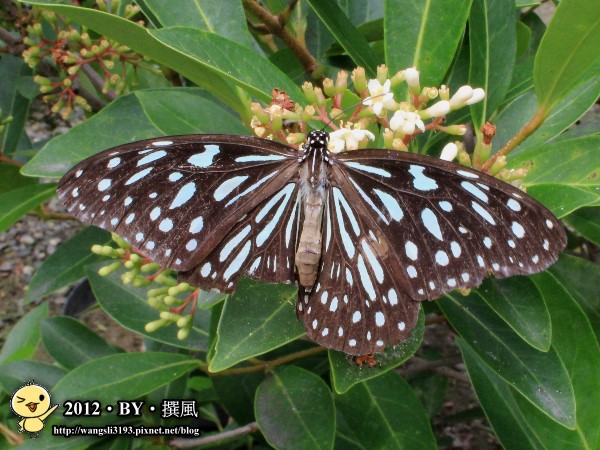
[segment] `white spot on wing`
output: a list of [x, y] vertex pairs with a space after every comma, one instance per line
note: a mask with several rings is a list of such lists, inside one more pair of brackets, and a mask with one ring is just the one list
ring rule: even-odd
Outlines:
[[190, 157], [187, 161], [191, 164], [199, 168], [207, 168], [213, 164], [213, 158], [220, 153], [220, 149], [218, 145], [204, 145], [205, 149], [204, 152], [196, 154]]
[[220, 201], [227, 197], [230, 193], [240, 186], [243, 182], [247, 180], [249, 176], [245, 175], [246, 176], [236, 176], [232, 178], [226, 180], [220, 185], [216, 188], [214, 192], [214, 196], [215, 200]]
[[186, 203], [193, 196], [196, 191], [196, 185], [194, 182], [190, 182], [185, 185], [181, 187], [169, 208], [170, 209], [174, 209], [179, 207]]
[[521, 224], [517, 222], [513, 221], [511, 227], [512, 231], [517, 238], [523, 238], [525, 234], [525, 231]]
[[194, 218], [191, 223], [189, 228], [189, 232], [193, 234], [195, 234], [201, 231], [203, 227], [203, 217], [201, 216], [197, 216], [199, 217]]
[[104, 191], [108, 189], [111, 185], [112, 184], [112, 180], [110, 179], [102, 179], [98, 184], [98, 190], [100, 191]]
[[474, 201], [473, 200], [471, 205], [474, 210], [489, 223], [493, 225], [497, 224], [489, 212], [478, 203]]
[[410, 165], [409, 173], [414, 177], [413, 186], [418, 190], [425, 191], [434, 190], [438, 188], [438, 186], [435, 180], [428, 177], [423, 173], [425, 169], [423, 166], [414, 165]]
[[149, 154], [140, 159], [137, 164], [138, 167], [155, 161], [162, 158], [167, 155], [167, 151], [161, 150]]
[[386, 178], [390, 178], [391, 174], [387, 171], [383, 169], [366, 165], [360, 163], [354, 162], [345, 162], [346, 165], [357, 170], [382, 176]]
[[147, 175], [152, 171], [154, 167], [149, 167], [135, 174], [131, 177], [125, 182], [125, 185], [129, 185], [134, 183], [145, 177]]
[[421, 218], [423, 223], [428, 231], [435, 237], [442, 242], [443, 239], [440, 227], [436, 216], [434, 212], [428, 208], [424, 208], [421, 214]]
[[403, 218], [404, 214], [397, 200], [391, 195], [378, 189], [373, 189], [373, 190], [383, 203], [390, 215], [393, 220], [399, 221]]

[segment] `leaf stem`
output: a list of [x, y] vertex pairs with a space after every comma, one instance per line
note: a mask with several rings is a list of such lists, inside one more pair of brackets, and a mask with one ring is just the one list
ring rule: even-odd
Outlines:
[[317, 354], [327, 350], [326, 348], [318, 346], [292, 353], [270, 361], [260, 362], [251, 366], [228, 369], [218, 372], [209, 372], [206, 366], [200, 368], [210, 376], [216, 377], [217, 376], [221, 376], [236, 375], [270, 370], [275, 367], [279, 366], [294, 360], [303, 358]]
[[527, 123], [508, 141], [504, 147], [497, 152], [487, 161], [483, 164], [480, 170], [483, 172], [488, 172], [491, 167], [499, 157], [507, 155], [516, 147], [534, 132], [542, 125], [547, 115], [546, 109], [542, 108], [538, 108], [531, 120]]
[[264, 8], [255, 0], [242, 0], [243, 6], [255, 16], [262, 21], [264, 25], [270, 33], [279, 37], [293, 52], [298, 58], [308, 73], [312, 75], [318, 69], [318, 63], [308, 50], [305, 45], [290, 32], [282, 23], [279, 17], [272, 14]]

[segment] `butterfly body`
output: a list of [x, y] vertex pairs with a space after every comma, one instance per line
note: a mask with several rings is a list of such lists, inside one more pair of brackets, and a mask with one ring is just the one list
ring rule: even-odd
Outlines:
[[232, 292], [243, 274], [265, 282], [298, 283], [300, 293], [296, 308], [310, 338], [322, 345], [354, 355], [376, 353], [407, 338], [417, 321], [420, 300], [434, 299], [453, 289], [477, 287], [488, 274], [500, 277], [539, 272], [554, 262], [567, 241], [562, 225], [545, 207], [519, 190], [492, 177], [458, 165], [430, 157], [392, 150], [372, 149], [334, 154], [327, 151], [327, 133], [311, 132], [302, 154], [290, 147], [269, 140], [240, 136], [214, 135], [175, 136], [136, 142], [101, 152], [74, 166], [59, 183], [58, 194], [69, 210], [81, 220], [117, 233], [153, 260], [180, 272], [180, 278], [199, 288]]

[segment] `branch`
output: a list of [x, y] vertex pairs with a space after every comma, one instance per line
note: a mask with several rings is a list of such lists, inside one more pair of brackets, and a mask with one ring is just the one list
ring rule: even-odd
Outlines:
[[213, 377], [220, 376], [236, 375], [245, 373], [249, 373], [269, 370], [275, 367], [289, 362], [298, 359], [314, 355], [327, 350], [325, 347], [316, 346], [308, 349], [290, 354], [270, 361], [260, 362], [251, 366], [234, 368], [225, 370], [218, 372], [209, 372], [206, 367], [201, 367], [208, 375]]
[[243, 6], [261, 21], [269, 32], [279, 37], [296, 55], [308, 73], [312, 75], [318, 69], [318, 62], [310, 53], [302, 42], [292, 35], [290, 31], [282, 25], [279, 17], [272, 14], [264, 8], [255, 0], [242, 0]]
[[253, 422], [238, 428], [209, 436], [191, 439], [178, 438], [170, 441], [169, 444], [176, 448], [187, 448], [210, 444], [213, 444], [228, 440], [253, 433], [259, 430], [259, 428], [256, 422]]
[[506, 156], [516, 147], [528, 137], [542, 125], [546, 117], [547, 113], [544, 108], [539, 108], [531, 120], [521, 128], [517, 134], [507, 142], [505, 146], [493, 155], [488, 161], [484, 163], [480, 170], [487, 173], [496, 160], [501, 156]]
[[[96, 89], [101, 92], [104, 85], [104, 80], [91, 66], [87, 64], [83, 64], [81, 67], [81, 71], [85, 73], [88, 77]], [[115, 100], [118, 96], [114, 91], [110, 90], [105, 93], [103, 93], [106, 98], [110, 100]]]

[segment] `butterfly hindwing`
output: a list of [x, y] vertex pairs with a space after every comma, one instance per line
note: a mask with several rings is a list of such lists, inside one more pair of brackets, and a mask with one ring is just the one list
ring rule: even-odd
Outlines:
[[58, 188], [58, 193], [68, 210], [80, 220], [117, 233], [150, 258], [164, 266], [179, 270], [190, 270], [204, 260], [242, 217], [297, 175], [297, 154], [290, 147], [261, 139], [242, 136], [212, 135], [188, 135], [141, 141], [117, 147], [100, 153], [78, 164], [64, 176]]
[[322, 258], [317, 283], [311, 292], [300, 296], [296, 310], [303, 320], [309, 338], [327, 347], [342, 351], [348, 354], [359, 355], [383, 351], [385, 346], [408, 338], [418, 318], [419, 303], [410, 299], [404, 290], [404, 278], [398, 271], [392, 252], [385, 237], [373, 233], [369, 218], [358, 214], [342, 191], [337, 187], [328, 190], [324, 221]]
[[180, 279], [204, 289], [216, 288], [223, 292], [231, 292], [235, 287], [240, 277], [245, 274], [254, 279], [274, 283], [292, 283], [295, 279], [295, 265], [294, 256], [301, 215], [301, 204], [298, 194], [298, 182], [286, 184], [278, 191], [251, 210], [228, 232], [208, 256], [193, 269], [187, 272], [180, 273]]

